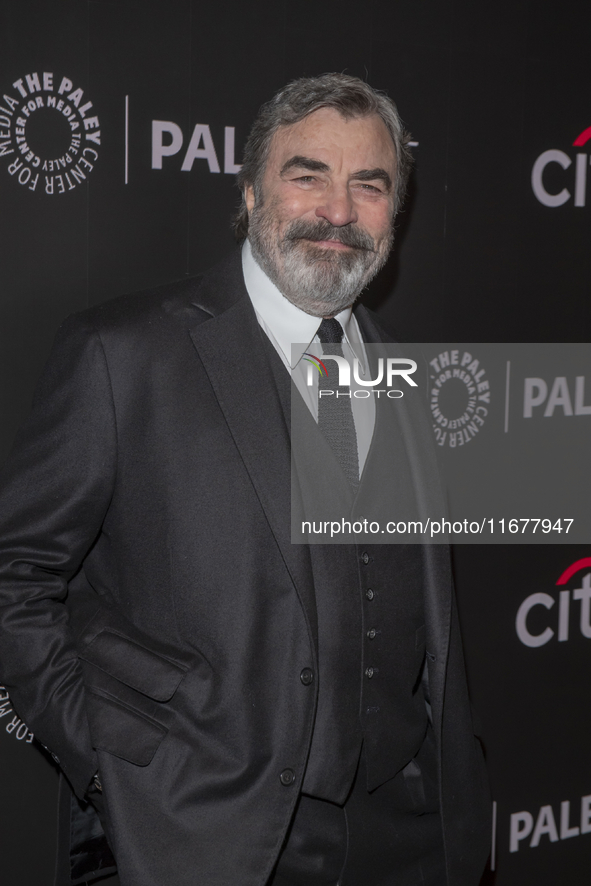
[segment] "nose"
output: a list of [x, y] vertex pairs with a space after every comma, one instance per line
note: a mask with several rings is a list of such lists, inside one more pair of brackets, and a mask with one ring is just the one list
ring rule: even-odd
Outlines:
[[316, 208], [315, 213], [317, 217], [327, 219], [334, 227], [341, 227], [358, 221], [358, 215], [353, 200], [348, 188], [345, 185], [340, 187], [333, 184], [324, 192], [322, 200]]

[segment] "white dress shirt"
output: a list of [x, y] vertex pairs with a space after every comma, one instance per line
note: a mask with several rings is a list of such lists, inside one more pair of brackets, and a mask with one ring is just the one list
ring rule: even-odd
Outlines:
[[[282, 360], [315, 420], [318, 421], [318, 372], [312, 374], [313, 386], [307, 384], [309, 363], [301, 357], [309, 350], [317, 356], [324, 355], [317, 333], [322, 319], [306, 313], [286, 299], [257, 263], [247, 239], [242, 248], [242, 263], [245, 285], [260, 324]], [[360, 476], [363, 469], [371, 443], [375, 421], [375, 401], [371, 388], [359, 386], [352, 378], [351, 389], [353, 395], [351, 401], [357, 439]], [[359, 359], [359, 376], [364, 379], [370, 377], [366, 351], [356, 318], [350, 306], [335, 316], [344, 329], [343, 354], [352, 365], [353, 358]], [[371, 396], [356, 397], [354, 392], [358, 390], [370, 391]]]

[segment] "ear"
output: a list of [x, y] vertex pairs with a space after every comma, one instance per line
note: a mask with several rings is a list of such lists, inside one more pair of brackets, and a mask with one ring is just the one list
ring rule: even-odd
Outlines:
[[255, 199], [254, 190], [253, 186], [249, 184], [245, 188], [244, 192], [244, 196], [246, 207], [249, 213], [252, 212], [255, 205]]

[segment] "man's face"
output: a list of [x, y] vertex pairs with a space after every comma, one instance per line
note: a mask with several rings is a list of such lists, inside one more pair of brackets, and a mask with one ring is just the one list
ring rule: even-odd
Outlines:
[[262, 184], [262, 193], [256, 197], [252, 185], [246, 189], [246, 202], [249, 213], [249, 238], [255, 258], [286, 298], [309, 314], [325, 317], [332, 316], [352, 304], [363, 288], [384, 264], [391, 248], [396, 160], [393, 143], [382, 120], [376, 115], [346, 119], [333, 109], [325, 108], [314, 112], [296, 124], [281, 127], [273, 138]]

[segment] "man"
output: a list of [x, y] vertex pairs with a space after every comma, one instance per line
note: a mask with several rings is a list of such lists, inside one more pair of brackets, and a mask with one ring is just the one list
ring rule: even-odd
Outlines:
[[[472, 730], [446, 547], [393, 545], [297, 545], [290, 542], [289, 373], [292, 341], [359, 355], [384, 337], [365, 309], [351, 306], [390, 253], [394, 217], [409, 169], [407, 140], [392, 102], [356, 78], [334, 74], [292, 82], [262, 109], [249, 137], [239, 181], [245, 201], [237, 224], [244, 248], [210, 274], [102, 305], [64, 323], [32, 409], [4, 475], [1, 511], [0, 612], [2, 675], [20, 714], [55, 757], [76, 796], [71, 802], [72, 882], [85, 881], [83, 847], [95, 847], [93, 804], [101, 815], [123, 886], [372, 886], [476, 886], [487, 855], [488, 805], [480, 751]], [[359, 430], [377, 425], [374, 398], [361, 418], [355, 409], [325, 418], [318, 404], [307, 404], [355, 496], [372, 468], [371, 440]], [[94, 872], [107, 869], [94, 855]]]

